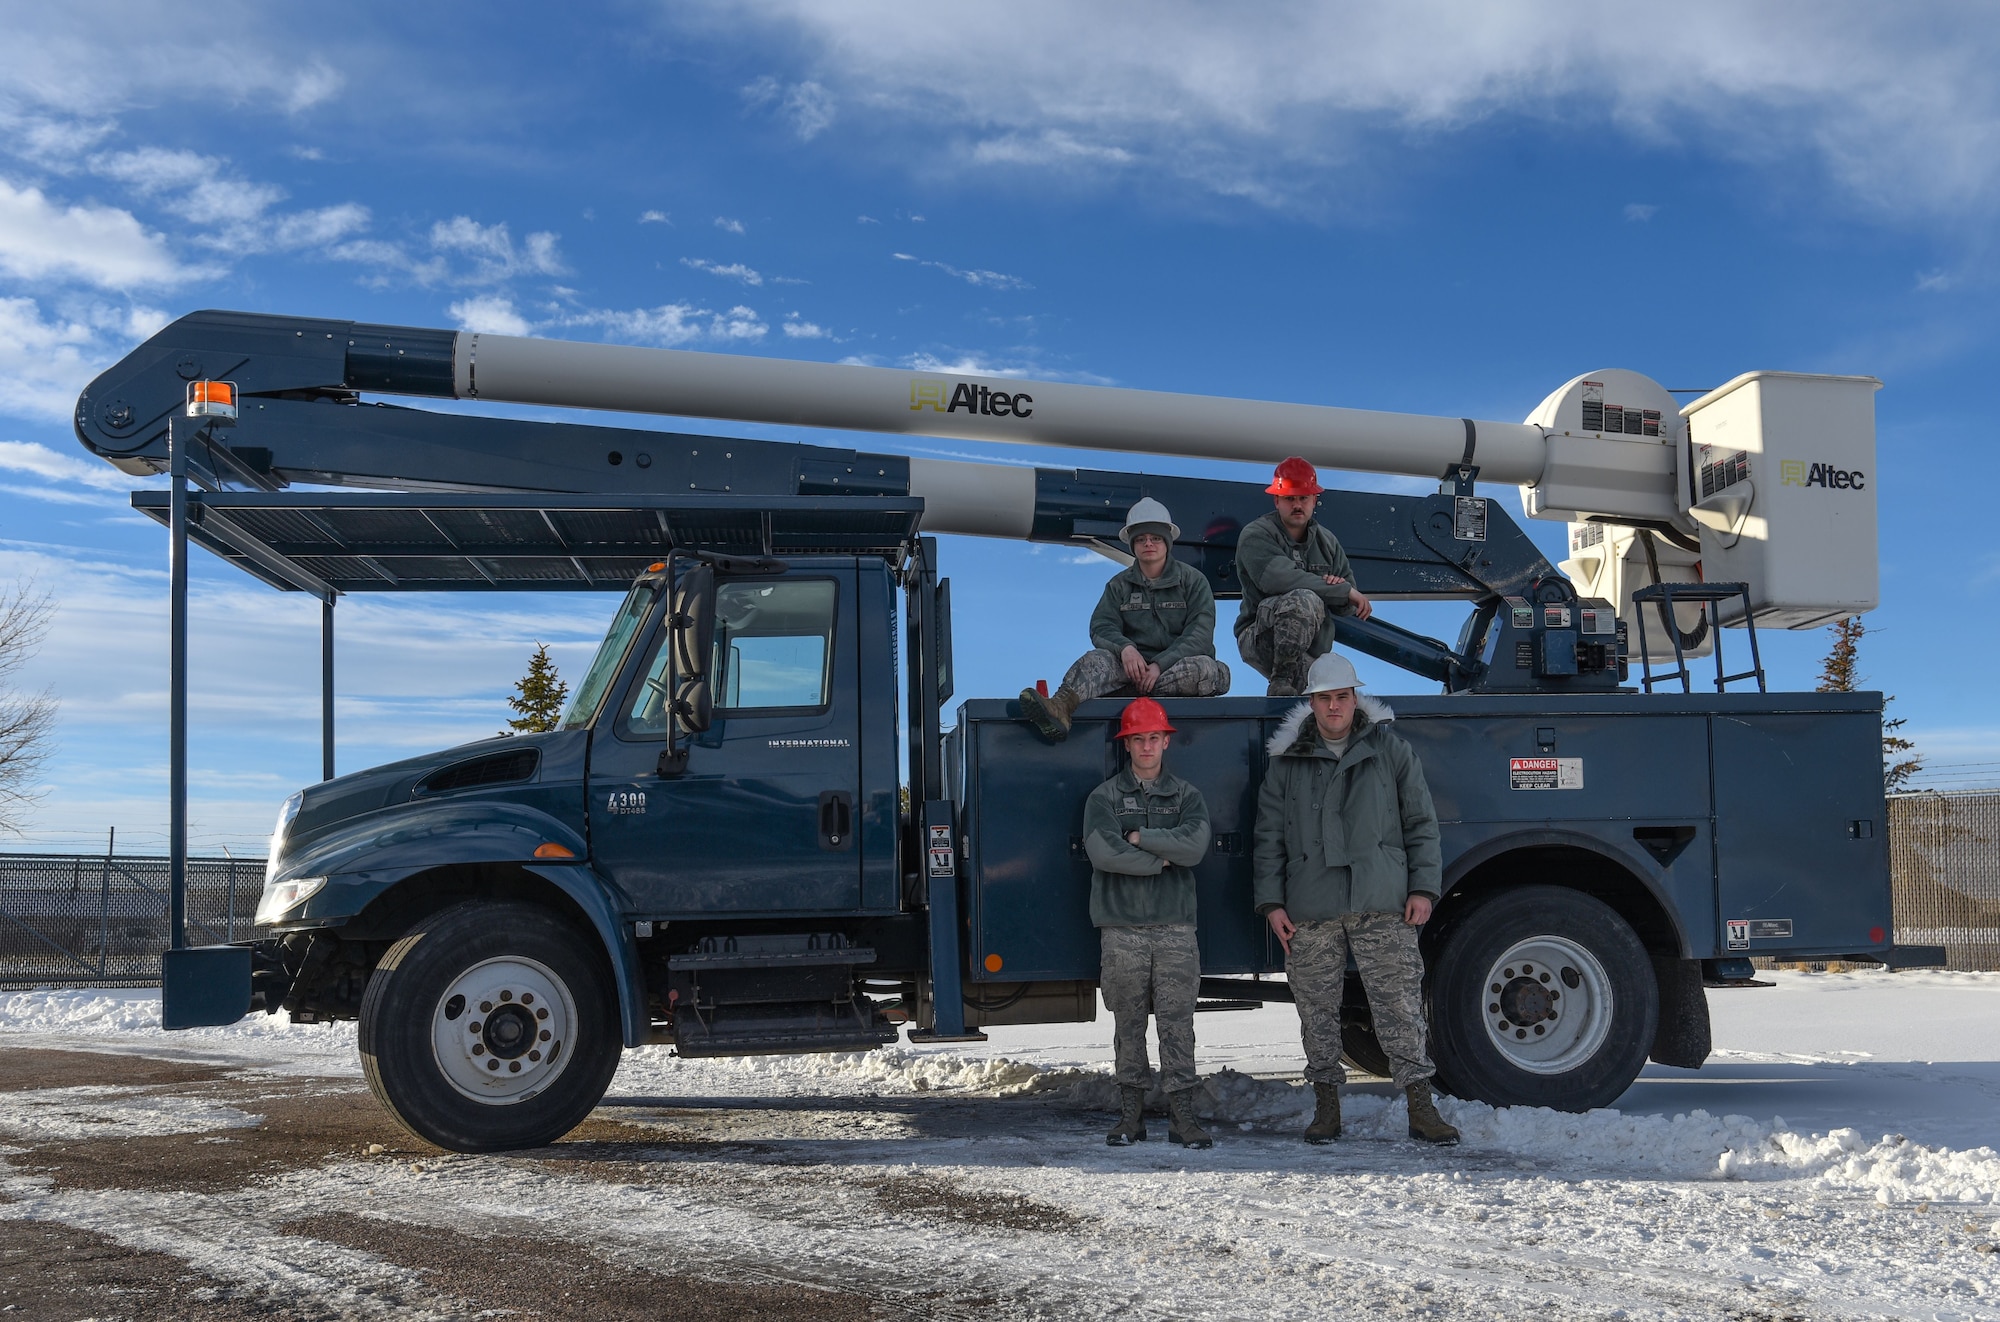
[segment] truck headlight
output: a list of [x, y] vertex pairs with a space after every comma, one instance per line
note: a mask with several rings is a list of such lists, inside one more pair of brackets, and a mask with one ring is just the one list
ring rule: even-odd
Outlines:
[[302, 805], [303, 795], [302, 791], [289, 796], [282, 806], [267, 849], [267, 868], [266, 879], [268, 883], [278, 869], [280, 857], [290, 824], [297, 817]]
[[324, 887], [327, 879], [323, 877], [303, 877], [266, 885], [253, 919], [254, 924], [265, 924], [275, 921], [286, 913], [298, 907]]

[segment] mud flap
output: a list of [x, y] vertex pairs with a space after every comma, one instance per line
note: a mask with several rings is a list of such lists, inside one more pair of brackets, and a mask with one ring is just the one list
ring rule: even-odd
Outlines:
[[1711, 1053], [1712, 1045], [1709, 1011], [1704, 988], [1701, 962], [1654, 956], [1652, 962], [1659, 991], [1659, 1010], [1656, 1034], [1649, 1055], [1653, 1063], [1684, 1068], [1699, 1068]]
[[252, 1007], [252, 948], [246, 944], [167, 949], [162, 956], [162, 1028], [172, 1030], [232, 1024], [246, 1016]]

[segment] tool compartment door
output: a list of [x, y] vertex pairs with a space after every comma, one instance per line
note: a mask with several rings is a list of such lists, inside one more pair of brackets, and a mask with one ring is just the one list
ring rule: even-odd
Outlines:
[[650, 917], [856, 912], [861, 906], [859, 677], [853, 568], [815, 566], [768, 578], [726, 577], [718, 588], [716, 644], [710, 674], [715, 710], [711, 729], [683, 742], [689, 753], [685, 772], [662, 778], [656, 769], [666, 730], [659, 686], [645, 680], [664, 676], [664, 652], [656, 638], [612, 719], [602, 718], [592, 757], [590, 817], [593, 859], [626, 893], [633, 912]]
[[1879, 711], [1717, 713], [1712, 717], [1718, 898], [1716, 945], [1724, 953], [1755, 955], [1779, 950], [1849, 952], [1880, 944], [1870, 933], [1890, 929], [1890, 894]]

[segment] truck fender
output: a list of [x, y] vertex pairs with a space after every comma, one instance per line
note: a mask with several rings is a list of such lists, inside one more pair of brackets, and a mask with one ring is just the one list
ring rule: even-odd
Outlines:
[[1522, 849], [1560, 845], [1595, 854], [1637, 878], [1665, 917], [1681, 960], [1694, 957], [1678, 908], [1662, 887], [1662, 869], [1638, 847], [1629, 849], [1586, 832], [1555, 827], [1543, 827], [1486, 838], [1452, 859], [1444, 871], [1443, 886], [1447, 896], [1466, 877], [1490, 860]]
[[531, 865], [525, 870], [554, 884], [583, 911], [604, 944], [617, 988], [624, 1045], [631, 1048], [645, 1045], [651, 1036], [645, 980], [632, 925], [624, 920], [612, 898], [612, 889], [585, 863], [561, 866]]
[[474, 799], [443, 802], [419, 802], [368, 814], [345, 829], [337, 827], [287, 860], [272, 881], [339, 874], [390, 872], [406, 875], [429, 868], [456, 863], [540, 863], [535, 850], [549, 844], [562, 847], [577, 861], [587, 858], [588, 844], [574, 828], [540, 809], [508, 801]]

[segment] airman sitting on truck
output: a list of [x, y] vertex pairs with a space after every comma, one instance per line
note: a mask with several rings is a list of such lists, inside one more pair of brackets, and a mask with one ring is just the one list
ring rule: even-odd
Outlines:
[[1214, 655], [1215, 604], [1207, 578], [1195, 567], [1172, 557], [1170, 549], [1181, 533], [1164, 504], [1145, 497], [1131, 507], [1119, 537], [1131, 548], [1134, 563], [1109, 580], [1089, 624], [1093, 648], [1070, 667], [1056, 692], [1044, 697], [1034, 688], [1021, 691], [1022, 713], [1050, 740], [1066, 739], [1075, 709], [1081, 702], [1099, 696], [1127, 694], [1154, 697], [1218, 696], [1229, 691], [1229, 668]]
[[1275, 498], [1276, 510], [1251, 522], [1237, 537], [1236, 567], [1241, 589], [1241, 605], [1234, 633], [1243, 659], [1268, 679], [1268, 696], [1297, 696], [1308, 667], [1333, 647], [1335, 615], [1351, 615], [1364, 620], [1372, 615], [1372, 603], [1354, 581], [1353, 571], [1337, 538], [1313, 517], [1322, 491], [1314, 467], [1303, 458], [1291, 457], [1279, 463], [1267, 492]]
[[1146, 1139], [1143, 1105], [1153, 1077], [1147, 1054], [1147, 1020], [1150, 1013], [1158, 1028], [1162, 1080], [1170, 1111], [1169, 1140], [1190, 1148], [1209, 1148], [1213, 1141], [1195, 1119], [1193, 1100], [1197, 1081], [1193, 1019], [1201, 977], [1196, 931], [1196, 881], [1191, 867], [1203, 858], [1210, 841], [1209, 815], [1199, 789], [1164, 770], [1163, 759], [1174, 730], [1159, 702], [1140, 697], [1126, 706], [1117, 735], [1128, 755], [1128, 766], [1095, 789], [1085, 802], [1084, 848], [1092, 864], [1090, 914], [1100, 931], [1102, 996], [1114, 1019], [1115, 1076], [1121, 1095], [1121, 1119], [1106, 1137], [1109, 1146], [1125, 1146]]

